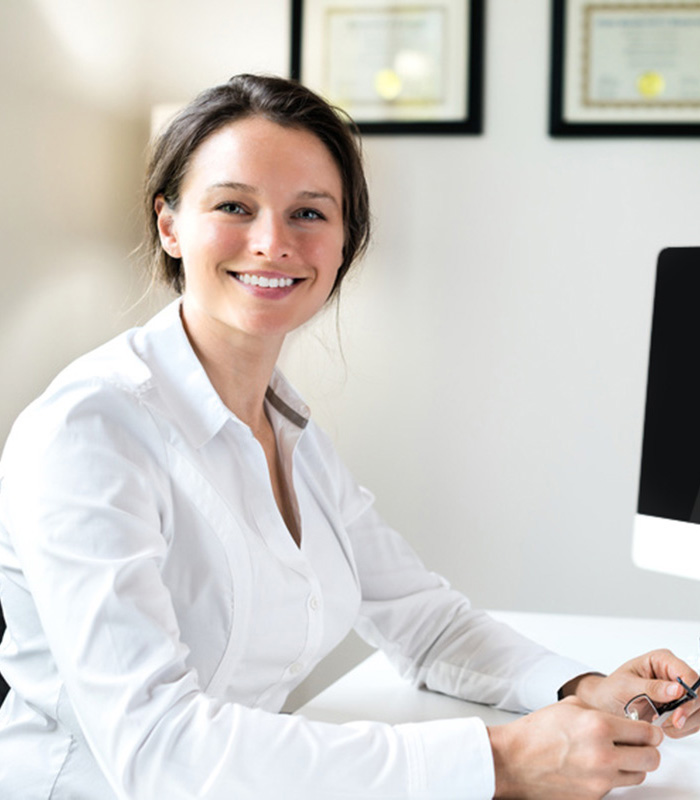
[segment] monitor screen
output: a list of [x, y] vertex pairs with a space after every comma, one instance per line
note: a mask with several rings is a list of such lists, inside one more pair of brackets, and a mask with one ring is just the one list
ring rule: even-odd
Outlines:
[[638, 503], [633, 552], [634, 561], [640, 566], [700, 579], [700, 248], [669, 248], [662, 251], [658, 260], [651, 332]]

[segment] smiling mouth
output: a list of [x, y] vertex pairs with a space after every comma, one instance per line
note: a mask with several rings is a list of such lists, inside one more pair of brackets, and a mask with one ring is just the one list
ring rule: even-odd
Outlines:
[[303, 279], [296, 279], [288, 277], [272, 277], [248, 273], [229, 272], [234, 278], [244, 284], [264, 288], [269, 288], [273, 289], [290, 287], [299, 282]]

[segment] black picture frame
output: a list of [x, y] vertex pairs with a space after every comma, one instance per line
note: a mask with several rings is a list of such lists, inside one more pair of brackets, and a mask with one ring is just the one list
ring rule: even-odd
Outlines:
[[[673, 111], [669, 110], [664, 120], [636, 120], [634, 111], [630, 110], [626, 119], [619, 118], [608, 120], [574, 120], [568, 112], [566, 97], [567, 70], [572, 69], [572, 57], [567, 51], [567, 26], [572, 24], [572, 8], [575, 0], [552, 0], [551, 21], [551, 67], [549, 133], [552, 137], [691, 137], [700, 136], [700, 113], [698, 121], [685, 121], [673, 118]], [[628, 6], [630, 11], [643, 12], [652, 6], [677, 6], [677, 3], [640, 3]], [[604, 9], [606, 3], [599, 0], [595, 3], [586, 4], [598, 10]], [[620, 11], [620, 4], [610, 0], [607, 4], [614, 10]]]
[[[0, 702], [1, 704], [9, 690], [9, 687], [2, 675], [0, 675]], [[4, 617], [2, 612], [2, 608], [0, 605], [0, 640], [3, 636], [6, 628]]]
[[[465, 71], [465, 94], [464, 111], [449, 118], [392, 118], [390, 114], [381, 119], [366, 119], [337, 101], [309, 78], [306, 66], [305, 53], [310, 44], [304, 41], [306, 17], [309, 13], [308, 0], [292, 0], [291, 49], [291, 77], [326, 96], [329, 101], [344, 108], [354, 120], [363, 134], [446, 134], [479, 135], [483, 130], [484, 37], [485, 25], [485, 0], [458, 0], [467, 4], [466, 16], [467, 22], [464, 33], [465, 63], [459, 67]], [[398, 0], [377, 0], [376, 5], [389, 13], [398, 13], [403, 10], [415, 9], [417, 4]], [[343, 0], [342, 7], [345, 14], [353, 12], [353, 0]], [[358, 13], [366, 10], [367, 4], [357, 4]], [[326, 4], [330, 5], [336, 0], [323, 0]], [[446, 6], [455, 0], [444, 0]]]

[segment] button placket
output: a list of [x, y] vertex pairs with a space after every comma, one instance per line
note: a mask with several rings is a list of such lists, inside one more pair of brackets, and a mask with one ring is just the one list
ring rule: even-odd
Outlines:
[[309, 585], [309, 591], [306, 602], [307, 618], [307, 635], [304, 647], [295, 662], [289, 665], [286, 671], [289, 678], [296, 678], [310, 667], [315, 665], [319, 649], [321, 645], [323, 632], [322, 595], [319, 581], [310, 569], [307, 562], [299, 571], [303, 573]]

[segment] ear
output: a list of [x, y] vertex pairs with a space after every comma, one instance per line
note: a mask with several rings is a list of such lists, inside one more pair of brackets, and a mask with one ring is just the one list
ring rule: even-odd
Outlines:
[[154, 203], [154, 208], [157, 218], [157, 225], [160, 238], [161, 244], [166, 253], [174, 258], [181, 258], [181, 253], [176, 230], [174, 213], [166, 201], [163, 195], [160, 194], [156, 196]]

